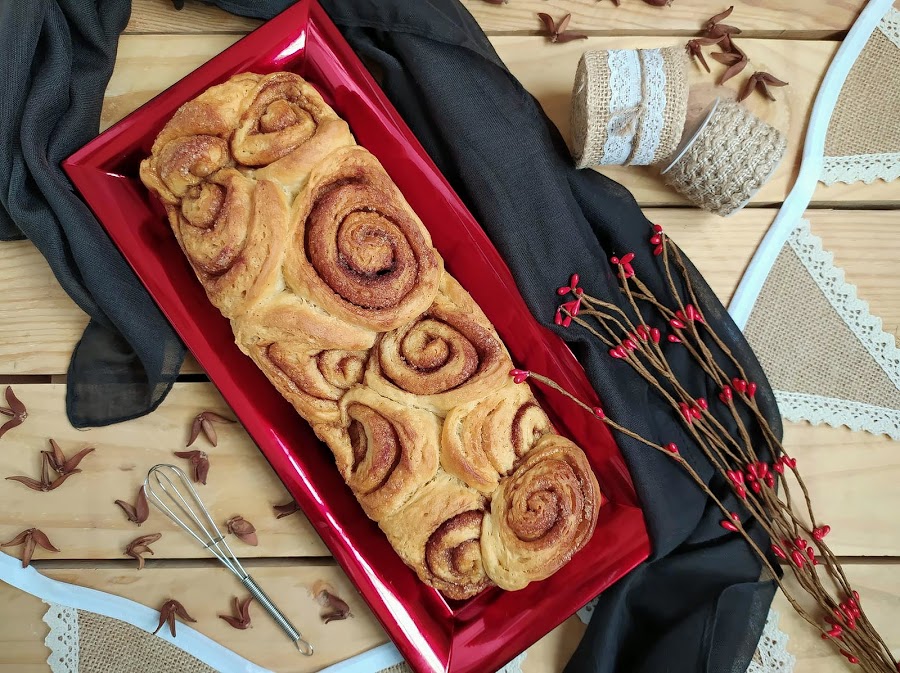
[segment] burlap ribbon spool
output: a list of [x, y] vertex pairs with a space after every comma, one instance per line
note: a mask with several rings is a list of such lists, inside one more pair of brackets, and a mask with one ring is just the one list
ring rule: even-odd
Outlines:
[[741, 104], [721, 99], [711, 112], [710, 117], [673, 164], [663, 172], [664, 181], [698, 207], [722, 216], [730, 215], [744, 206], [770, 178], [781, 161], [786, 151], [786, 137], [779, 131], [756, 117]]
[[673, 47], [662, 49], [610, 50], [589, 51], [583, 54], [577, 68], [572, 97], [571, 120], [573, 155], [578, 168], [600, 165], [647, 165], [660, 162], [672, 155], [680, 141], [685, 121], [688, 93], [686, 58], [683, 48]]

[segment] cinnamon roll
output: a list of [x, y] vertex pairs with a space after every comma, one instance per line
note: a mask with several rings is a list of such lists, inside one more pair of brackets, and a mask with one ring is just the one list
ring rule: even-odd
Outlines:
[[369, 517], [378, 522], [401, 557], [423, 580], [450, 598], [465, 599], [494, 584], [512, 590], [552, 574], [586, 543], [595, 526], [601, 494], [581, 450], [556, 434], [527, 387], [512, 385], [507, 376], [513, 364], [495, 329], [466, 291], [447, 273], [429, 234], [375, 156], [356, 144], [348, 126], [307, 81], [291, 72], [265, 74], [241, 73], [185, 103], [159, 133], [140, 169], [141, 180], [163, 204], [174, 235], [212, 303], [230, 320], [236, 342], [331, 449], [340, 473]]
[[418, 491], [399, 511], [380, 522], [380, 526], [399, 555], [417, 574], [422, 581], [437, 589], [448, 598], [461, 600], [475, 595], [492, 584], [484, 570], [480, 541], [486, 502], [485, 498], [450, 475], [440, 471], [438, 475]]
[[502, 342], [491, 324], [469, 294], [450, 276], [445, 274], [438, 294], [426, 312], [401, 327], [380, 337], [370, 359], [366, 375], [366, 384], [391, 399], [428, 409], [442, 415], [454, 407], [483, 397], [507, 384], [512, 363]]
[[170, 224], [177, 239], [212, 303], [227, 317], [234, 318], [276, 290], [280, 282], [280, 264], [287, 239], [288, 207], [282, 190], [272, 182], [250, 180], [233, 168], [225, 168], [215, 172], [201, 183], [186, 188], [179, 205], [167, 205]]
[[531, 450], [540, 437], [552, 431], [551, 423], [533, 396], [528, 386], [509, 383], [498, 391], [479, 400], [454, 408], [443, 421], [441, 442], [441, 465], [447, 471], [482, 493], [489, 494], [497, 489], [500, 478], [509, 473], [526, 453]]
[[309, 299], [332, 315], [346, 322], [378, 331], [394, 330], [424, 311], [434, 299], [443, 273], [443, 261], [433, 247], [429, 234], [374, 156], [360, 146], [337, 149], [317, 165], [295, 204], [292, 228], [284, 269], [288, 287], [297, 294]]
[[357, 386], [345, 393], [340, 401], [341, 422], [339, 426], [317, 425], [314, 429], [330, 448], [335, 457], [339, 471], [356, 496], [368, 516], [375, 521], [380, 521], [400, 509], [420, 488], [434, 477], [438, 469], [440, 420], [431, 413], [396, 403], [365, 387]]
[[345, 392], [362, 381], [367, 358], [374, 339], [374, 333], [338, 324], [329, 332], [320, 329], [305, 334], [302, 327], [319, 324], [324, 328], [329, 324], [311, 316], [291, 297], [280, 296], [259, 310], [254, 311], [232, 323], [237, 344], [245, 354], [249, 355], [268, 378], [301, 415], [311, 423], [340, 423], [339, 403]]
[[498, 488], [491, 496], [490, 513], [486, 516], [482, 533], [482, 548], [483, 560], [488, 576], [500, 587], [509, 590], [522, 589], [530, 583], [550, 576], [570, 560], [589, 540], [594, 530], [601, 501], [599, 486], [583, 452], [572, 442], [558, 435], [543, 435], [534, 448], [510, 475], [502, 479]]

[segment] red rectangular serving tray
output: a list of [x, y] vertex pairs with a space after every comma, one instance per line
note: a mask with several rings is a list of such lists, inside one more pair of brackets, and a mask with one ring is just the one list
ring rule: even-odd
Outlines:
[[329, 451], [251, 361], [236, 348], [229, 324], [206, 298], [155, 200], [138, 180], [138, 162], [148, 155], [155, 136], [181, 104], [237, 73], [290, 70], [308, 79], [349, 124], [359, 143], [376, 155], [423, 221], [450, 271], [479, 303], [504, 340], [518, 366], [548, 375], [584, 400], [597, 399], [583, 371], [564, 343], [532, 318], [502, 258], [317, 2], [301, 0], [116, 124], [65, 161], [64, 169], [131, 266], [233, 410], [412, 667], [419, 672], [487, 673], [492, 672], [537, 640], [649, 556], [649, 538], [627, 468], [607, 427], [559, 395], [535, 391], [559, 431], [575, 440], [586, 452], [605, 497], [595, 534], [586, 547], [555, 575], [515, 593], [492, 588], [465, 602], [449, 601], [420, 581], [393, 551], [383, 534], [365, 515], [337, 472]]

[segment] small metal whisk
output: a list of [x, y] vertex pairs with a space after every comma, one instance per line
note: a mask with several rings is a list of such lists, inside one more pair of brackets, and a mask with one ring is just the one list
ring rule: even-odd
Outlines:
[[[205, 507], [187, 475], [180, 468], [166, 464], [160, 464], [151, 468], [144, 483], [144, 491], [149, 501], [208, 550], [227, 568], [236, 576], [291, 640], [302, 654], [310, 656], [314, 651], [312, 646], [273, 603], [246, 571], [234, 554]], [[184, 518], [180, 518], [173, 508], [181, 512]], [[180, 491], [176, 481], [182, 482]], [[185, 497], [183, 490], [190, 496]]]

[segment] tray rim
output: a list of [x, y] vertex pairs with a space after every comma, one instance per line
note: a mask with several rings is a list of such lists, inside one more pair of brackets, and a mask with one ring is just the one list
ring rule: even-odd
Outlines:
[[[302, 51], [304, 57], [318, 41], [342, 43], [342, 59], [351, 61], [356, 70], [353, 75], [361, 80], [372, 99], [365, 102], [377, 104], [397, 127], [412, 151], [416, 153], [426, 169], [434, 173], [456, 200], [457, 206], [476, 225], [474, 218], [437, 169], [407, 126], [315, 0], [301, 0], [208, 61], [109, 128], [63, 162], [63, 168], [120, 250], [120, 246], [90, 197], [94, 184], [120, 177], [106, 170], [105, 165], [116, 160], [116, 140], [139, 122], [143, 112], [165, 97], [188, 100], [204, 89], [191, 88], [193, 80], [212, 75], [214, 80], [227, 70], [228, 55], [238, 53], [244, 44], [273, 30], [277, 23], [289, 18], [299, 25], [298, 33], [283, 54], [286, 59]], [[379, 591], [377, 586], [360, 587], [359, 573], [347, 571], [347, 550], [334, 550], [338, 540], [320, 526], [317, 531], [350, 577], [409, 662], [419, 671], [477, 671], [478, 660], [467, 661], [467, 647], [453, 641], [471, 642], [484, 634], [472, 631], [478, 609], [470, 604], [450, 608], [445, 614], [438, 615], [437, 621], [445, 620], [450, 628], [444, 633], [449, 643], [437, 653], [433, 646], [409, 635], [396, 622], [387, 606], [388, 591]], [[632, 516], [634, 542], [617, 578], [648, 557], [650, 545], [646, 525], [636, 499], [622, 508], [635, 510], [637, 516]], [[255, 433], [248, 426], [248, 431], [283, 482], [285, 477]], [[633, 494], [631, 479], [619, 452], [622, 471], [615, 477], [624, 478]], [[176, 329], [205, 368], [204, 353], [195, 351], [176, 324]], [[148, 286], [154, 299], [173, 324], [175, 320]], [[231, 405], [230, 399], [210, 372], [210, 379]], [[546, 633], [564, 618], [547, 620]], [[126, 253], [121, 251], [140, 278], [140, 273]], [[544, 328], [546, 335], [562, 344], [558, 337]], [[289, 485], [292, 495], [297, 498], [294, 488]], [[526, 647], [538, 638], [528, 639]], [[204, 88], [213, 84], [207, 80]], [[508, 595], [521, 592], [502, 592]], [[290, 447], [280, 447], [286, 452]]]

